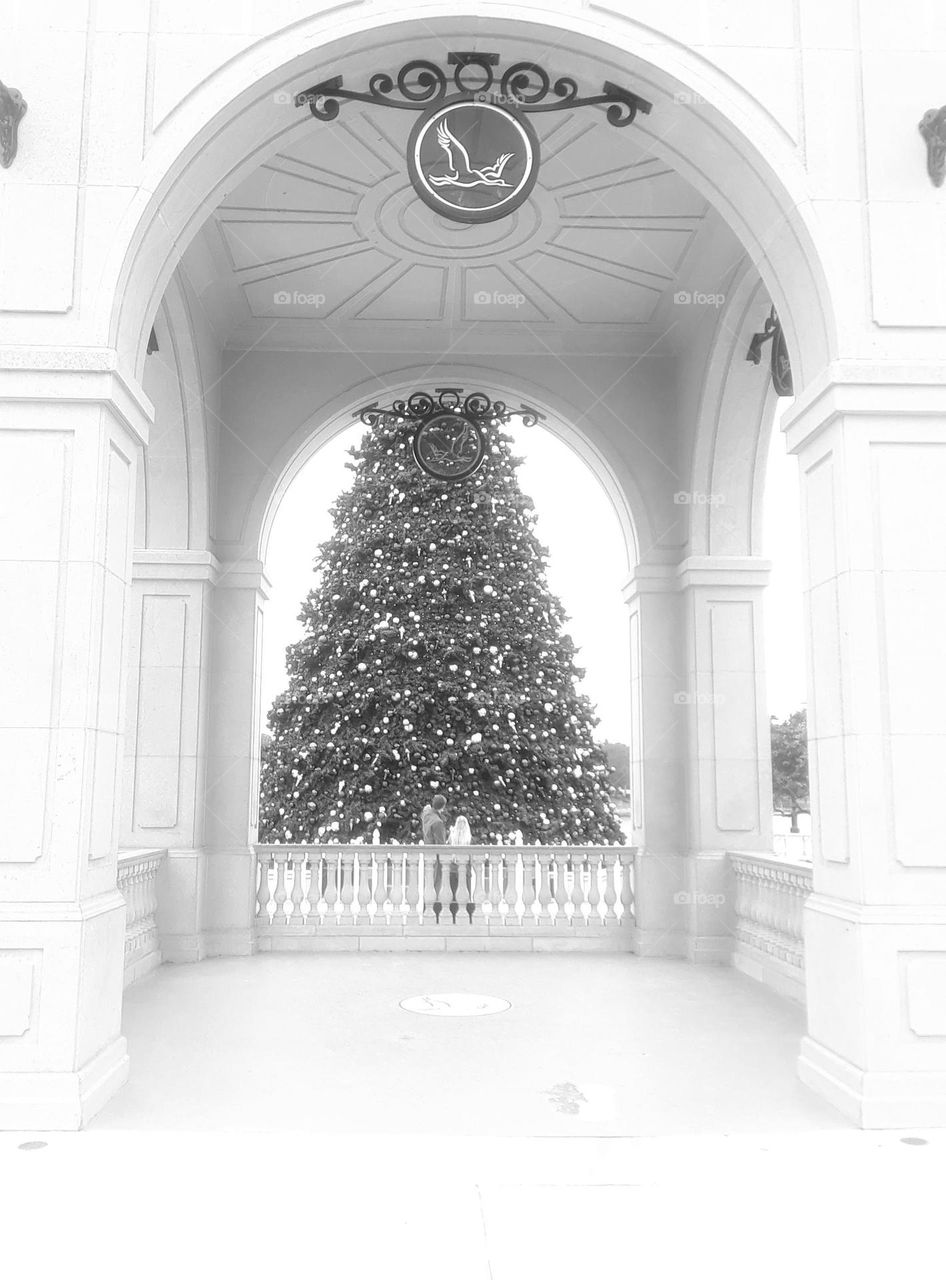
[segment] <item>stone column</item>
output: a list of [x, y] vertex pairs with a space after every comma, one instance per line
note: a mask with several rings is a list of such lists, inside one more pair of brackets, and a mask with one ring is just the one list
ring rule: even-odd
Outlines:
[[688, 818], [685, 905], [687, 924], [687, 955], [691, 960], [728, 962], [733, 948], [734, 905], [728, 851], [772, 852], [772, 799], [769, 719], [765, 688], [762, 595], [769, 576], [770, 563], [754, 557], [702, 556], [688, 558], [679, 567], [677, 581], [681, 594], [686, 655], [686, 682], [678, 696], [686, 717]]
[[635, 862], [636, 949], [640, 955], [683, 955], [685, 948], [685, 919], [681, 896], [687, 887], [683, 856], [686, 836], [683, 737], [684, 723], [679, 695], [685, 687], [684, 651], [681, 643], [680, 604], [672, 563], [639, 565], [623, 590], [630, 614], [631, 709], [630, 784], [634, 844], [640, 849]]
[[76, 1129], [86, 1122], [124, 1082], [129, 1067], [121, 1025], [125, 907], [117, 882], [118, 798], [124, 718], [124, 641], [138, 451], [146, 439], [151, 406], [116, 373], [109, 352], [89, 350], [33, 354], [18, 350], [0, 371], [0, 593], [4, 611], [0, 633], [0, 794], [4, 799], [0, 860], [0, 1127], [30, 1129]]
[[134, 554], [129, 633], [128, 707], [123, 798], [122, 844], [129, 847], [165, 847], [169, 852], [160, 872], [158, 925], [163, 959], [170, 961], [196, 961], [206, 954], [201, 925], [205, 868], [204, 854], [207, 690], [209, 671], [208, 602], [220, 569], [211, 553], [185, 550], [138, 550]]
[[866, 1128], [946, 1124], [946, 846], [942, 808], [946, 761], [946, 677], [943, 670], [946, 616], [946, 387], [939, 385], [822, 384], [792, 411], [787, 429], [789, 447], [799, 458], [806, 558], [806, 610], [809, 652], [809, 721], [813, 816], [814, 891], [805, 909], [808, 1028], [799, 1063], [801, 1079]]
[[252, 846], [258, 835], [260, 733], [261, 729], [260, 680], [263, 610], [269, 585], [259, 561], [223, 562], [209, 602], [211, 651], [208, 714], [208, 761], [206, 790], [205, 829], [207, 858], [203, 931], [207, 956], [251, 954], [255, 948], [255, 864]]

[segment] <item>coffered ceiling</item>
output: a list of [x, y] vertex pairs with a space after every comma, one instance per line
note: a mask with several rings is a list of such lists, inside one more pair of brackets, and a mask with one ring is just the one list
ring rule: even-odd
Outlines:
[[531, 116], [541, 141], [542, 165], [533, 194], [515, 213], [497, 222], [472, 224], [449, 221], [426, 206], [414, 193], [406, 171], [405, 150], [415, 113], [349, 103], [330, 124], [306, 118], [287, 145], [232, 191], [215, 211], [184, 258], [184, 267], [224, 346], [331, 347], [423, 349], [461, 341], [468, 349], [513, 343], [517, 349], [572, 346], [605, 351], [672, 349], [692, 317], [673, 302], [683, 279], [707, 295], [716, 292], [743, 254], [736, 241], [709, 205], [683, 178], [641, 146], [645, 139], [634, 128], [614, 129], [598, 108]]

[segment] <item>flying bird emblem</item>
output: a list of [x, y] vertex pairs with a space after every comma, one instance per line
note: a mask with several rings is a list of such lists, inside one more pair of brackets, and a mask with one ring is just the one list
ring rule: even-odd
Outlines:
[[492, 164], [479, 168], [471, 168], [469, 153], [463, 145], [451, 132], [445, 122], [441, 121], [437, 127], [437, 141], [448, 157], [449, 169], [445, 175], [427, 177], [432, 186], [470, 188], [479, 186], [510, 187], [510, 183], [503, 180], [503, 171], [514, 153], [502, 153]]

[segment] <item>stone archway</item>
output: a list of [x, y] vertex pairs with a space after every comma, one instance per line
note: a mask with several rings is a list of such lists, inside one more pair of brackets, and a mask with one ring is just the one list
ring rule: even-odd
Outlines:
[[[101, 634], [90, 639], [69, 619], [74, 684], [103, 692], [90, 743], [74, 747], [96, 821], [75, 818], [74, 847], [56, 849], [57, 893], [72, 874], [77, 904], [98, 894], [95, 922], [69, 917], [91, 960], [84, 973], [109, 972], [110, 1008], [86, 1019], [96, 1033], [84, 1047], [98, 1096], [115, 1086], [124, 1070], [113, 982], [121, 905], [115, 901], [110, 822], [120, 699], [108, 671], [117, 669], [126, 579], [122, 531], [131, 524], [134, 454], [146, 432], [147, 405], [137, 390], [147, 335], [182, 254], [221, 197], [309, 122], [286, 118], [285, 94], [309, 79], [316, 60], [356, 77], [409, 48], [433, 25], [446, 41], [493, 38], [540, 53], [566, 41], [577, 74], [629, 80], [656, 103], [640, 132], [654, 152], [712, 204], [754, 265], [732, 284], [725, 323], [695, 331], [690, 408], [664, 402], [661, 423], [682, 422], [676, 473], [693, 486], [731, 485], [742, 495], [738, 522], [713, 507], [671, 525], [672, 485], [632, 487], [613, 467], [631, 510], [644, 510], [661, 536], [641, 543], [632, 594], [640, 653], [675, 645], [679, 672], [639, 674], [668, 703], [682, 676], [697, 695], [722, 674], [733, 705], [759, 699], [752, 661], [717, 662], [716, 642], [751, 655], [762, 569], [755, 561], [759, 418], [767, 411], [758, 372], [744, 367], [740, 350], [766, 307], [755, 274], [778, 309], [793, 357], [798, 395], [786, 436], [801, 460], [807, 533], [814, 764], [820, 808], [815, 894], [808, 910], [810, 1038], [803, 1053], [804, 1078], [866, 1124], [904, 1123], [943, 1116], [941, 842], [930, 799], [942, 761], [941, 705], [935, 680], [917, 697], [915, 672], [935, 668], [922, 636], [899, 625], [898, 601], [938, 611], [942, 564], [942, 382], [935, 369], [895, 364], [915, 339], [884, 320], [906, 310], [878, 302], [873, 331], [844, 275], [837, 228], [814, 214], [814, 182], [783, 124], [743, 86], [685, 43], [620, 15], [565, 3], [485, 23], [478, 4], [464, 17], [439, 0], [414, 17], [359, 4], [270, 33], [210, 73], [172, 109], [136, 177], [138, 190], [107, 253], [92, 258], [72, 330], [76, 350], [13, 368], [14, 395], [25, 422], [52, 400], [82, 425], [76, 473], [96, 515], [103, 599]], [[222, 696], [207, 756], [216, 760], [206, 792], [206, 846], [214, 850], [199, 880], [208, 911], [198, 930], [214, 953], [252, 949], [246, 853], [253, 816], [239, 807], [252, 789], [242, 713], [228, 721], [226, 707], [252, 701], [253, 662], [235, 662], [228, 635], [258, 635], [262, 581], [258, 560], [242, 548], [246, 502], [232, 502], [215, 548], [185, 546], [156, 575], [176, 583], [199, 579], [212, 602], [201, 644]], [[725, 726], [697, 706], [650, 724], [646, 739], [669, 744], [644, 804], [657, 809], [681, 794], [709, 794], [722, 832], [753, 836], [742, 771], [751, 752], [751, 717]], [[646, 842], [662, 855], [685, 859], [653, 899], [665, 908], [670, 886], [697, 895], [712, 885], [721, 848], [679, 825]], [[719, 959], [726, 923], [674, 911], [651, 920], [651, 942]], [[58, 1045], [53, 1058], [74, 1114], [89, 1091]], [[919, 350], [931, 359], [943, 353], [935, 319], [918, 306]], [[237, 465], [243, 437], [227, 458], [245, 499], [260, 491], [254, 469]], [[174, 499], [196, 527], [200, 496]], [[90, 525], [84, 510], [69, 514], [80, 541]], [[57, 466], [47, 432], [41, 470]], [[837, 975], [844, 974], [854, 995], [838, 1001]], [[85, 984], [76, 1026], [94, 1003]], [[727, 756], [718, 743], [741, 737], [743, 744]]]
[[[723, 476], [739, 496], [732, 506], [743, 526], [729, 528], [714, 508], [689, 507], [687, 526], [675, 531], [669, 491], [655, 495], [620, 458], [608, 459], [607, 441], [592, 428], [575, 434], [592, 463], [604, 456], [603, 476], [617, 504], [632, 552], [632, 661], [642, 694], [637, 711], [641, 842], [657, 856], [662, 875], [649, 891], [646, 949], [725, 959], [730, 929], [724, 915], [675, 909], [676, 896], [714, 896], [727, 839], [765, 845], [763, 742], [759, 724], [764, 714], [758, 671], [758, 598], [765, 572], [751, 561], [755, 463], [744, 464], [744, 444], [758, 438], [750, 407], [765, 382], [732, 363], [747, 326], [759, 273], [778, 302], [801, 380], [826, 366], [834, 348], [824, 268], [808, 234], [803, 202], [790, 193], [801, 177], [771, 120], [740, 107], [723, 115], [724, 88], [693, 63], [689, 80], [679, 70], [693, 60], [682, 46], [648, 60], [629, 53], [628, 25], [611, 21], [591, 34], [575, 19], [576, 56], [591, 73], [628, 77], [653, 97], [658, 108], [642, 130], [650, 147], [720, 209], [756, 262], [735, 283], [710, 348], [697, 351], [692, 374], [698, 423], [693, 458], [681, 462], [678, 477], [709, 490]], [[276, 429], [278, 449], [265, 455], [263, 470], [231, 450], [234, 483], [219, 505], [214, 564], [205, 571], [212, 588], [210, 661], [229, 693], [241, 692], [208, 727], [207, 848], [215, 851], [204, 868], [206, 911], [195, 950], [221, 954], [253, 948], [245, 854], [255, 821], [258, 714], [256, 687], [265, 587], [260, 556], [271, 495], [302, 455], [313, 415], [330, 424], [356, 400], [373, 398], [372, 379], [362, 379], [363, 396], [339, 389], [292, 430]], [[285, 122], [286, 90], [305, 70], [315, 44], [288, 59], [286, 39], [275, 35], [253, 61], [254, 78], [239, 86], [240, 60], [206, 84], [173, 126], [182, 136], [174, 157], [169, 140], [153, 179], [155, 193], [116, 272], [122, 295], [110, 318], [110, 338], [127, 358], [141, 360], [142, 339], [155, 298], [216, 200], [282, 145], [311, 127], [308, 120]], [[705, 657], [697, 654], [719, 616], [719, 590], [727, 594], [728, 617], [739, 620], [743, 693], [751, 693], [751, 716], [737, 715], [719, 738], [718, 722], [702, 705]], [[438, 378], [446, 377], [512, 388], [522, 382], [483, 360], [438, 363]], [[320, 50], [359, 74], [376, 51], [371, 42], [336, 38]], [[387, 58], [417, 34], [410, 23], [383, 31]], [[735, 771], [720, 790], [718, 775], [730, 739], [739, 742]], [[708, 768], [716, 809], [709, 838], [702, 833]], [[755, 777], [754, 815], [736, 798], [748, 775]], [[587, 419], [587, 404], [555, 413], [562, 422]], [[637, 601], [641, 583], [658, 588], [646, 611]], [[685, 112], [686, 98], [714, 104], [714, 112]], [[532, 374], [532, 400], [556, 405]], [[394, 360], [380, 383], [388, 388], [403, 370]], [[694, 753], [703, 763], [688, 777], [682, 763]], [[463, 18], [445, 22], [444, 33], [463, 32]], [[759, 146], [764, 137], [766, 155], [785, 159], [778, 174]], [[646, 655], [662, 652], [653, 671], [644, 671]], [[663, 756], [654, 760], [649, 743], [666, 743]], [[253, 454], [257, 441], [244, 434], [243, 449]], [[643, 703], [657, 699], [657, 718]], [[253, 714], [235, 712], [242, 698]], [[669, 678], [665, 656], [675, 654]]]
[[[730, 84], [681, 41], [653, 40], [650, 29], [611, 13], [590, 19], [584, 12], [530, 10], [530, 22], [490, 21], [494, 39], [524, 38], [540, 51], [552, 33], [568, 36], [571, 57], [596, 80], [605, 68], [610, 76], [625, 75], [653, 95], [657, 109], [641, 127], [650, 145], [718, 208], [745, 245], [779, 307], [802, 387], [824, 368], [837, 349], [826, 267], [830, 254], [818, 243], [804, 198], [804, 175], [776, 122], [744, 94], [733, 99]], [[221, 195], [276, 148], [284, 134], [308, 127], [305, 120], [286, 125], [285, 98], [310, 71], [315, 53], [342, 66], [347, 58], [357, 74], [384, 47], [386, 61], [403, 48], [416, 48], [417, 33], [436, 23], [444, 39], [459, 38], [479, 16], [459, 17], [454, 7], [438, 4], [425, 7], [423, 22], [357, 9], [349, 14], [346, 34], [339, 35], [338, 22], [320, 17], [293, 31], [274, 34], [206, 80], [181, 108], [149, 162], [140, 193], [110, 254], [97, 322], [129, 371], [138, 367], [149, 322], [181, 253]], [[689, 102], [707, 105], [711, 112], [685, 111]]]

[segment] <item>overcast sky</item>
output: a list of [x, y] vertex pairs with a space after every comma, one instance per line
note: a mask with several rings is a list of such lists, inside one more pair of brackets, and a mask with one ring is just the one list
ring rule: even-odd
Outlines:
[[[566, 446], [541, 427], [513, 429], [517, 452], [526, 458], [520, 470], [520, 487], [534, 499], [538, 515], [536, 534], [549, 551], [548, 581], [570, 615], [569, 630], [580, 650], [579, 661], [587, 672], [582, 688], [597, 707], [600, 720], [597, 736], [628, 741], [629, 674], [627, 642], [627, 614], [620, 590], [627, 577], [620, 528], [613, 507], [592, 472]], [[312, 564], [317, 547], [331, 535], [332, 525], [328, 510], [338, 493], [350, 483], [353, 474], [345, 468], [347, 449], [359, 439], [364, 428], [356, 426], [324, 447], [302, 468], [286, 494], [273, 522], [266, 567], [273, 587], [265, 618], [262, 688], [264, 714], [285, 685], [285, 648], [302, 634], [296, 614], [313, 581]], [[781, 718], [802, 705], [805, 699], [801, 613], [800, 546], [796, 460], [785, 455], [782, 436], [776, 433], [770, 453], [765, 504], [764, 554], [773, 561], [772, 581], [766, 593], [766, 658], [769, 710]]]

